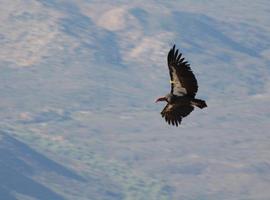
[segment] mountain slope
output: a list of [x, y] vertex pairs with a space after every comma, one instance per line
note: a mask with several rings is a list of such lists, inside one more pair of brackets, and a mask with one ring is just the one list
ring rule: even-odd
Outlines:
[[[126, 2], [122, 1], [75, 1], [37, 0], [5, 1], [0, 9], [1, 16], [0, 37], [1, 48], [0, 52], [1, 136], [0, 163], [2, 167], [0, 186], [0, 196], [10, 199], [119, 199], [255, 199], [263, 200], [269, 199], [270, 195], [268, 191], [270, 163], [268, 139], [270, 110], [267, 106], [270, 96], [269, 44], [270, 40], [268, 1], [184, 1], [179, 2], [147, 1]], [[184, 120], [182, 126], [176, 129], [167, 125], [160, 116], [160, 111], [164, 105], [152, 103], [155, 98], [170, 91], [166, 55], [174, 43], [190, 63], [199, 83], [198, 97], [206, 100], [209, 107], [204, 110], [196, 110]], [[3, 181], [9, 175], [9, 182]]]

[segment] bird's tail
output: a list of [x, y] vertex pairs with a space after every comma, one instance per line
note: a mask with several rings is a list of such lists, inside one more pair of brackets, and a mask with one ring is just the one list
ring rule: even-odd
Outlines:
[[207, 107], [207, 105], [205, 101], [200, 99], [193, 99], [192, 101], [192, 105], [199, 107], [201, 109]]

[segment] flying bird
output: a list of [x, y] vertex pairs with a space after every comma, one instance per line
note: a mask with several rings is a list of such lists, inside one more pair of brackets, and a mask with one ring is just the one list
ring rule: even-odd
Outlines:
[[196, 99], [195, 96], [198, 90], [198, 86], [197, 81], [190, 67], [190, 65], [182, 56], [178, 49], [176, 50], [174, 45], [172, 49], [171, 48], [169, 52], [167, 58], [168, 65], [170, 77], [171, 90], [170, 93], [165, 96], [158, 98], [156, 102], [162, 101], [166, 101], [167, 105], [164, 108], [161, 113], [162, 116], [168, 124], [171, 124], [177, 126], [181, 124], [182, 118], [186, 117], [193, 111], [195, 106], [201, 109], [207, 107], [206, 101], [200, 99]]

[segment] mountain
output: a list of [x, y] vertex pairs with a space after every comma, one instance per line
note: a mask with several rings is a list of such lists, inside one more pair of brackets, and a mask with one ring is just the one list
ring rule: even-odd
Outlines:
[[[29, 200], [36, 199], [71, 200], [102, 199], [106, 200], [131, 199], [185, 199], [189, 200], [240, 199], [266, 200], [270, 198], [268, 188], [270, 183], [269, 130], [270, 109], [267, 105], [270, 99], [270, 34], [268, 1], [186, 1], [109, 1], [31, 0], [11, 1], [3, 0], [0, 15], [0, 92], [1, 96], [0, 111], [1, 122], [0, 143], [0, 196], [6, 200]], [[160, 115], [163, 105], [154, 103], [155, 98], [170, 91], [166, 55], [174, 43], [190, 63], [199, 83], [198, 97], [207, 100], [208, 109], [194, 111], [191, 115], [184, 119], [180, 127], [171, 127], [164, 122]]]

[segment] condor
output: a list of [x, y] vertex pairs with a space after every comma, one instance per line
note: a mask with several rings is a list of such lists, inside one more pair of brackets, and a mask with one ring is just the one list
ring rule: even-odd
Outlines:
[[181, 53], [178, 53], [178, 49], [175, 51], [175, 45], [170, 50], [167, 57], [168, 66], [169, 70], [171, 87], [171, 92], [165, 96], [158, 98], [156, 102], [162, 101], [166, 101], [167, 105], [164, 108], [161, 113], [162, 117], [170, 124], [177, 126], [181, 124], [182, 118], [186, 117], [193, 111], [195, 106], [201, 109], [207, 107], [206, 101], [200, 99], [196, 99], [195, 96], [198, 90], [198, 86], [197, 81], [187, 61], [183, 58]]

